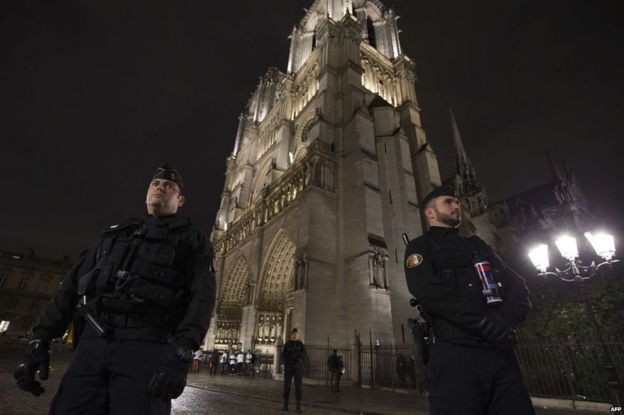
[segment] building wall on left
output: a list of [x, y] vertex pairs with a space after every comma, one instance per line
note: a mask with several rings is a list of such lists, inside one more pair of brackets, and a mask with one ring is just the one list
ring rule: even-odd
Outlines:
[[32, 251], [25, 253], [0, 250], [0, 336], [26, 336], [36, 322], [38, 318], [55, 293], [64, 276], [71, 266], [69, 258], [53, 259], [39, 257]]

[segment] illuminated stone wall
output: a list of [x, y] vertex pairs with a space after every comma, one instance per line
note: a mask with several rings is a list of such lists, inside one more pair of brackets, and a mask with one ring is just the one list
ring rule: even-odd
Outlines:
[[1, 332], [10, 335], [23, 335], [30, 330], [43, 310], [55, 293], [64, 275], [70, 268], [69, 258], [54, 260], [36, 256], [33, 252], [25, 253], [18, 253], [0, 250], [0, 321], [9, 322], [7, 330], [3, 327]]
[[415, 90], [414, 63], [401, 52], [396, 25], [397, 16], [378, 1], [344, 0], [316, 0], [293, 30], [286, 74], [272, 67], [262, 78], [240, 116], [233, 151], [227, 162], [226, 180], [211, 239], [215, 248], [219, 287], [218, 305], [204, 346], [258, 348], [268, 351], [285, 340], [290, 329], [298, 327], [306, 343], [347, 343], [353, 340], [355, 331], [365, 333], [371, 330], [375, 338], [387, 343], [411, 341], [406, 323], [412, 313], [403, 271], [404, 246], [400, 234], [406, 231], [412, 239], [422, 233], [418, 200], [441, 182], [436, 158], [422, 128]]

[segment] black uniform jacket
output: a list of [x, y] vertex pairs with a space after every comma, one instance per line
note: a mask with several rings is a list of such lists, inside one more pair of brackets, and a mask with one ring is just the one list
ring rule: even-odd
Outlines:
[[284, 364], [289, 367], [295, 367], [300, 365], [304, 365], [307, 354], [304, 344], [300, 341], [296, 340], [288, 340], [284, 345], [282, 351], [282, 355], [284, 360]]
[[[479, 322], [490, 313], [496, 313], [514, 327], [526, 319], [530, 306], [527, 287], [524, 279], [504, 263], [496, 253], [484, 241], [477, 237], [464, 238], [459, 236], [457, 228], [432, 227], [426, 234], [411, 241], [406, 248], [404, 267], [408, 289], [412, 295], [418, 299], [432, 323], [437, 339], [466, 344], [481, 344], [485, 342], [480, 336], [476, 328]], [[481, 260], [488, 260], [493, 268], [495, 280], [503, 285], [500, 294], [504, 302], [496, 307], [487, 306], [480, 281], [474, 269], [474, 262]]]
[[62, 335], [72, 320], [78, 300], [78, 285], [80, 278], [94, 269], [105, 254], [102, 242], [114, 232], [122, 236], [127, 236], [140, 229], [150, 220], [153, 226], [166, 227], [174, 223], [178, 226], [176, 256], [180, 253], [181, 263], [176, 265], [181, 271], [179, 275], [184, 281], [181, 286], [186, 298], [179, 308], [171, 337], [178, 338], [197, 349], [201, 343], [207, 331], [215, 302], [216, 284], [213, 266], [213, 254], [211, 245], [207, 238], [185, 218], [177, 215], [158, 218], [134, 219], [119, 225], [115, 225], [104, 231], [95, 249], [83, 252], [78, 261], [66, 275], [52, 300], [33, 329], [34, 337], [45, 339], [52, 339]]

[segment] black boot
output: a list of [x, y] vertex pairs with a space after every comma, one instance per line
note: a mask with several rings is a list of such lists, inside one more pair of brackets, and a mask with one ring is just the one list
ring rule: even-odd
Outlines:
[[301, 407], [301, 403], [302, 402], [298, 401], [296, 403], [296, 413], [302, 413]]
[[288, 401], [284, 401], [282, 409], [282, 411], [288, 411]]

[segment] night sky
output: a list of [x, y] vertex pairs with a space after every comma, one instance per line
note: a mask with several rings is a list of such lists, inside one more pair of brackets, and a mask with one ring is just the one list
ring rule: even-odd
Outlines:
[[[32, 248], [38, 255], [57, 258], [67, 253], [73, 260], [83, 248], [91, 247], [104, 227], [144, 213], [145, 192], [152, 173], [159, 164], [167, 161], [178, 168], [186, 181], [188, 204], [183, 210], [206, 234], [210, 233], [223, 186], [225, 159], [232, 151], [239, 113], [268, 66], [286, 71], [290, 31], [313, 0], [227, 1], [26, 1], [4, 0], [0, 4], [0, 128], [1, 148], [0, 248], [21, 251]], [[453, 106], [466, 149], [492, 202], [549, 181], [545, 150], [550, 149], [558, 160], [566, 156], [601, 222], [621, 228], [624, 124], [624, 5], [623, 1], [399, 0], [384, 3], [398, 11], [403, 51], [417, 63], [417, 89], [424, 127], [446, 178], [455, 170], [447, 101]]]

